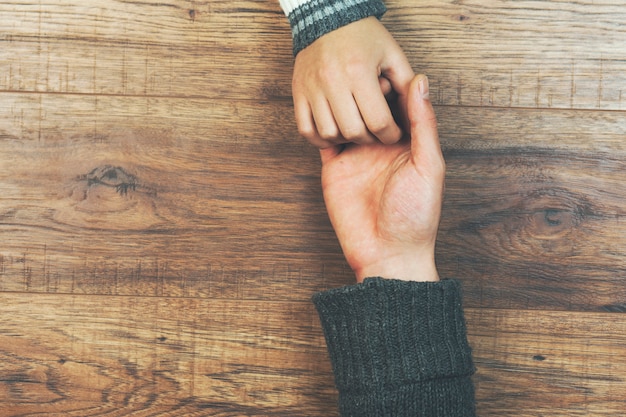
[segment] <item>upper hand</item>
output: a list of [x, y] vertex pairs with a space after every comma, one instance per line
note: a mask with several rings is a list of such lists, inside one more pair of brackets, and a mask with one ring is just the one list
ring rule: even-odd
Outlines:
[[[439, 143], [435, 114], [428, 97], [428, 82], [425, 76], [419, 75], [411, 82], [408, 97], [408, 116], [410, 123], [410, 138], [389, 146], [378, 142], [363, 146], [341, 145], [321, 150], [322, 166], [322, 185], [328, 213], [347, 260], [360, 282], [365, 278], [375, 276], [408, 280], [437, 281], [438, 277], [434, 259], [435, 242], [440, 218], [445, 172], [445, 164]], [[419, 85], [425, 86], [425, 92], [420, 93]]]
[[363, 144], [379, 142], [390, 144], [399, 141], [403, 134], [402, 125], [406, 115], [397, 115], [401, 122], [395, 121], [388, 101], [393, 94], [400, 110], [406, 109], [406, 98], [409, 84], [414, 75], [406, 56], [391, 35], [375, 17], [370, 17], [349, 24], [324, 35], [298, 53], [295, 60], [292, 86], [296, 120], [300, 134], [316, 146], [322, 148], [348, 142]]

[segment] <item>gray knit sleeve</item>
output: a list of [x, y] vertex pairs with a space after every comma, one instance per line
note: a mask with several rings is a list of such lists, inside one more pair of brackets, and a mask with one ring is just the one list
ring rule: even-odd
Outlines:
[[460, 283], [451, 279], [430, 283], [368, 278], [362, 283], [316, 294], [313, 299], [319, 314], [324, 332], [339, 394], [339, 406], [342, 417], [474, 417], [474, 389], [471, 379], [474, 369], [462, 308]]
[[370, 16], [382, 17], [386, 10], [384, 3], [380, 0], [281, 0], [281, 5], [289, 20], [292, 32], [294, 56], [303, 49], [323, 35], [348, 24]]

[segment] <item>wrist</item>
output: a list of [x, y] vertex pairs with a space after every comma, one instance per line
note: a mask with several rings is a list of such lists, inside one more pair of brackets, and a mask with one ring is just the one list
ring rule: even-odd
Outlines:
[[357, 282], [362, 282], [365, 278], [374, 277], [378, 277], [388, 279], [394, 279], [406, 281], [437, 282], [440, 278], [436, 266], [434, 252], [433, 253], [419, 254], [414, 253], [392, 256], [388, 256], [354, 269]]

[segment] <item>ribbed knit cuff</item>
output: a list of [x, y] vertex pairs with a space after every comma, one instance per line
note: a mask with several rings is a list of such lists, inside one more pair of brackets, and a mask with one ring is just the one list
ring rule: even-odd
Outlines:
[[315, 294], [313, 300], [318, 310], [325, 335], [339, 393], [342, 416], [375, 417], [394, 416], [466, 417], [474, 415], [474, 392], [470, 377], [474, 371], [462, 308], [460, 283], [451, 279], [438, 282], [412, 282], [368, 277], [363, 283]]
[[310, 0], [299, 5], [291, 10], [289, 2], [283, 1], [281, 4], [289, 20], [292, 32], [294, 56], [317, 39], [325, 34], [355, 21], [371, 16], [382, 17], [386, 10], [384, 3], [380, 0]]

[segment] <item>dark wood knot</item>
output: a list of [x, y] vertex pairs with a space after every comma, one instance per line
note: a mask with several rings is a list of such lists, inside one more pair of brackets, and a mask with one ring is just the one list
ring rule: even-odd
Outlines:
[[568, 235], [579, 227], [591, 212], [591, 206], [584, 196], [561, 188], [538, 190], [523, 198], [518, 211], [527, 219], [522, 225], [523, 231], [532, 238], [545, 240], [560, 239]]
[[80, 180], [87, 181], [87, 187], [97, 186], [100, 185], [113, 188], [121, 195], [126, 195], [130, 190], [135, 191], [138, 183], [137, 178], [120, 167], [116, 167], [109, 165], [103, 165], [105, 166], [95, 168], [88, 174], [81, 176]]

